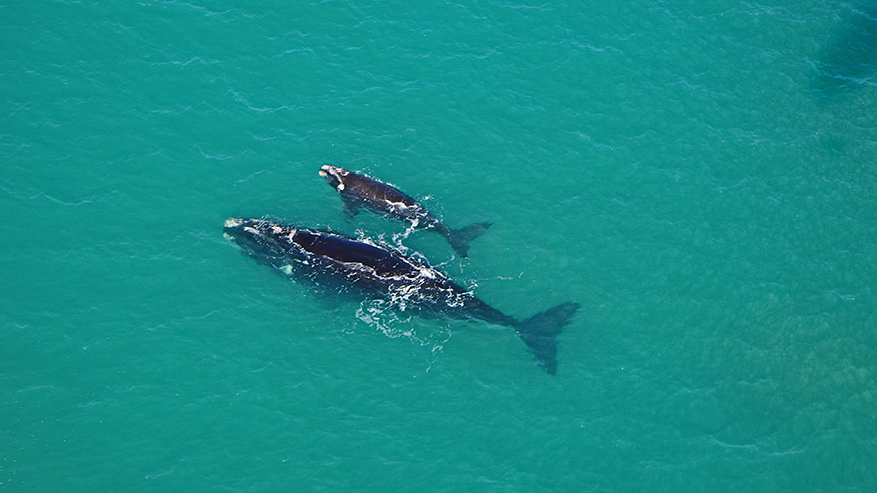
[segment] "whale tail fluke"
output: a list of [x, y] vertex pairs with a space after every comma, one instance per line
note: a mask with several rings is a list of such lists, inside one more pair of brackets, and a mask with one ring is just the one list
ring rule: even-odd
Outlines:
[[546, 372], [552, 375], [556, 374], [557, 366], [557, 348], [556, 337], [569, 322], [579, 307], [579, 303], [571, 302], [566, 302], [517, 323], [517, 332], [539, 364]]
[[480, 223], [474, 223], [462, 228], [449, 230], [447, 237], [450, 244], [454, 251], [464, 258], [468, 256], [469, 243], [484, 233], [492, 223], [488, 222], [482, 222]]

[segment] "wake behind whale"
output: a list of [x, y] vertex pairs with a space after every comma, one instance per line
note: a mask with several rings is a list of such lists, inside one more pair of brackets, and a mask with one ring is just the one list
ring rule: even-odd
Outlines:
[[374, 297], [393, 301], [404, 300], [406, 307], [433, 312], [460, 319], [478, 319], [512, 328], [518, 334], [541, 367], [549, 374], [555, 374], [557, 369], [557, 346], [556, 337], [570, 321], [579, 306], [575, 302], [566, 302], [524, 320], [518, 320], [490, 306], [434, 268], [421, 261], [372, 243], [329, 232], [295, 227], [263, 219], [229, 218], [224, 223], [225, 235], [241, 247], [250, 256], [297, 279], [305, 279], [319, 283], [337, 282], [343, 285], [346, 291], [365, 298]]

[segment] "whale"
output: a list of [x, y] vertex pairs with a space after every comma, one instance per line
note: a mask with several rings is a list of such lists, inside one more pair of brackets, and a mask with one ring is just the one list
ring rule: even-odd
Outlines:
[[578, 303], [569, 301], [522, 320], [507, 315], [487, 304], [425, 261], [375, 243], [367, 239], [357, 239], [327, 231], [292, 226], [275, 220], [231, 217], [224, 222], [224, 235], [250, 257], [283, 273], [293, 279], [321, 286], [335, 285], [337, 291], [364, 298], [383, 299], [426, 316], [436, 314], [463, 320], [480, 320], [514, 329], [539, 366], [551, 376], [557, 373], [557, 336], [570, 321], [579, 307]]
[[459, 229], [452, 229], [430, 213], [420, 204], [411, 197], [394, 187], [376, 179], [335, 166], [323, 165], [318, 173], [334, 188], [338, 191], [344, 203], [345, 211], [349, 217], [356, 216], [360, 208], [364, 207], [387, 217], [411, 223], [412, 227], [434, 231], [445, 237], [454, 251], [465, 259], [468, 255], [469, 243], [487, 230], [491, 223], [485, 222], [474, 223]]

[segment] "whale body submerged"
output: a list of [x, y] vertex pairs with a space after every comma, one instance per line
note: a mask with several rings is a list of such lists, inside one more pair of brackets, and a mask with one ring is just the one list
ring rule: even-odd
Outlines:
[[294, 277], [303, 277], [320, 282], [333, 281], [342, 285], [345, 291], [392, 300], [401, 298], [412, 308], [427, 309], [455, 318], [473, 318], [509, 327], [516, 331], [541, 367], [549, 374], [555, 374], [557, 369], [557, 346], [556, 337], [569, 322], [579, 305], [573, 302], [566, 302], [524, 320], [518, 320], [490, 306], [431, 266], [393, 250], [368, 242], [329, 232], [295, 227], [264, 219], [228, 218], [224, 225], [225, 235], [258, 261], [269, 265]]

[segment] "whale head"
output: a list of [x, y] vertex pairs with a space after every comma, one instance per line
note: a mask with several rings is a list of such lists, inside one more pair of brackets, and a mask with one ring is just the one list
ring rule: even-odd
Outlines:
[[344, 179], [349, 175], [349, 171], [342, 168], [329, 165], [323, 165], [318, 173], [324, 177], [331, 186], [341, 193], [345, 188]]
[[224, 236], [239, 246], [248, 254], [256, 259], [270, 263], [284, 259], [295, 250], [294, 236], [297, 230], [291, 227], [283, 226], [269, 220], [240, 218], [231, 217], [224, 221]]

